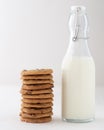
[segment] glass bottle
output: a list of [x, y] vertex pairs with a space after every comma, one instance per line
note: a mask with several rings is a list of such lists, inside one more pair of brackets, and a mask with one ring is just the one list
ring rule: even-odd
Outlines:
[[86, 13], [86, 8], [83, 6], [72, 6], [71, 9], [71, 13], [69, 22], [70, 38], [70, 43], [62, 64], [62, 118], [64, 121], [71, 122], [88, 122], [94, 120], [95, 110], [95, 65], [93, 59], [89, 50], [87, 42], [89, 37], [88, 36], [88, 23]]

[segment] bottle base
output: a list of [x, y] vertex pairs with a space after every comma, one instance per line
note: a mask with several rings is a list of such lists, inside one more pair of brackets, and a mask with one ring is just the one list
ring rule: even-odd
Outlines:
[[62, 120], [66, 122], [77, 123], [86, 123], [91, 122], [95, 120], [94, 116], [93, 118], [83, 119], [69, 119], [63, 118]]

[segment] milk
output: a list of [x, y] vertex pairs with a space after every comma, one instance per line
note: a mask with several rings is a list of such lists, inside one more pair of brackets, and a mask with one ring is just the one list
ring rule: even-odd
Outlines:
[[94, 117], [95, 109], [95, 66], [92, 57], [77, 57], [71, 56], [73, 57], [67, 58], [65, 59], [62, 66], [62, 102], [62, 115], [63, 119], [69, 119], [74, 120], [72, 119], [79, 120], [86, 120], [93, 119]]
[[95, 65], [89, 49], [88, 46], [88, 41], [89, 37], [88, 36], [88, 32], [89, 28], [86, 14], [86, 8], [82, 6], [74, 6], [72, 7], [71, 8], [71, 13], [69, 22], [70, 38], [69, 46], [65, 55], [64, 59], [62, 63], [62, 118], [64, 121], [79, 122], [86, 122], [94, 120], [95, 110]]

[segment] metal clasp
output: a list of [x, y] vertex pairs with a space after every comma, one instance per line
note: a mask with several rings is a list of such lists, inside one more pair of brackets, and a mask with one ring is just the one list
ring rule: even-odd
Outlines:
[[72, 37], [72, 41], [74, 41], [74, 42], [78, 40], [79, 39], [85, 39], [85, 40], [89, 39], [89, 37], [85, 37], [81, 36], [83, 37], [78, 37], [80, 26], [78, 22], [78, 14], [81, 9], [81, 8], [78, 7], [75, 13], [76, 13], [75, 16], [76, 16], [76, 20], [75, 27], [74, 36]]
[[72, 39], [74, 41], [76, 41], [78, 39], [79, 27], [81, 25], [76, 25], [75, 29], [75, 33]]
[[76, 15], [76, 19], [75, 30], [74, 35], [72, 39], [74, 41], [76, 41], [78, 37], [79, 30], [78, 19], [78, 13], [80, 10], [80, 8], [77, 8], [76, 13], [75, 17]]

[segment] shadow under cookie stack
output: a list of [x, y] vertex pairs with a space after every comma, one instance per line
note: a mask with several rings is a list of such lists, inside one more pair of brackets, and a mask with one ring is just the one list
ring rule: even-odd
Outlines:
[[52, 111], [53, 101], [53, 91], [52, 89], [54, 85], [53, 84], [53, 78], [52, 73], [53, 73], [52, 69], [38, 69], [34, 70], [23, 70], [21, 74], [22, 83], [23, 83], [22, 87], [20, 93], [21, 91], [22, 99], [21, 110], [20, 117], [21, 121], [33, 123], [43, 123], [48, 122], [52, 120], [52, 115], [53, 115]]

